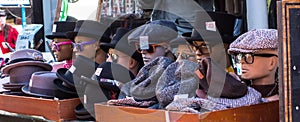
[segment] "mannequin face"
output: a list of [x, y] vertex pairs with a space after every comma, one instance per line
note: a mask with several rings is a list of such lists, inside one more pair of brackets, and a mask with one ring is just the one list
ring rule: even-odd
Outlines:
[[112, 49], [114, 50], [110, 51], [111, 52], [110, 56], [113, 62], [117, 63], [128, 69], [130, 69], [129, 66], [129, 64], [131, 57], [117, 50]]
[[[144, 63], [145, 64], [149, 63], [151, 61], [156, 58], [160, 56], [165, 56], [168, 51], [168, 48], [167, 50], [166, 45], [153, 44], [149, 44], [149, 49], [151, 50], [139, 50], [139, 51], [142, 55]], [[135, 48], [139, 49], [139, 44], [135, 45], [138, 46]]]
[[[71, 42], [71, 40], [62, 38], [54, 38], [52, 43], [52, 47], [51, 49], [54, 53], [56, 60], [58, 61], [71, 60], [73, 55], [73, 45], [71, 44], [63, 44], [60, 42]], [[53, 46], [56, 44], [57, 44], [57, 46]], [[57, 49], [58, 48], [60, 49]]]
[[196, 55], [196, 58], [197, 62], [201, 62], [202, 59], [206, 57], [207, 57], [211, 56], [209, 54], [209, 50], [206, 45], [204, 41], [194, 41], [192, 46], [191, 44], [191, 46]]
[[[93, 38], [82, 36], [76, 36], [74, 40], [75, 42], [75, 44], [79, 45], [75, 47], [73, 51], [77, 54], [75, 55], [81, 55], [86, 57], [90, 59], [94, 59], [95, 58], [96, 50], [98, 49], [97, 42], [98, 44], [98, 40], [96, 40]], [[84, 43], [90, 43], [88, 44], [82, 44]], [[80, 48], [82, 49], [79, 49]]]
[[[246, 58], [242, 57], [240, 62], [242, 65], [242, 73], [241, 78], [243, 79], [252, 80], [256, 80], [263, 79], [267, 77], [269, 77], [274, 78], [275, 72], [277, 65], [277, 63], [278, 57], [274, 56], [278, 54], [276, 54], [262, 51], [263, 52], [260, 52], [254, 53], [254, 56], [250, 56], [247, 58], [247, 56], [244, 56], [248, 59], [244, 59]], [[267, 54], [272, 54], [270, 55], [265, 55]], [[249, 61], [246, 61], [247, 60]]]

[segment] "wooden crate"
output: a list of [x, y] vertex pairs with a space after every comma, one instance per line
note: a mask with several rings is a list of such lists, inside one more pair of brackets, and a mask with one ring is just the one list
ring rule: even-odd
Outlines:
[[0, 110], [4, 110], [10, 112], [18, 113], [20, 114], [31, 115], [42, 116], [50, 120], [59, 121], [68, 120], [72, 120], [76, 119], [74, 111], [74, 109], [80, 102], [79, 98], [60, 100], [46, 99], [30, 97], [18, 96], [12, 95], [8, 95], [0, 94]]
[[239, 122], [239, 121], [246, 122], [279, 122], [279, 101], [275, 101], [271, 102], [254, 105], [230, 109], [219, 111], [210, 112], [202, 114], [195, 114], [191, 113], [179, 112], [160, 110], [141, 108], [132, 107], [116, 106], [112, 106], [101, 103], [95, 104], [96, 122], [122, 122], [127, 121], [131, 122], [131, 121], [154, 122], [197, 122], [201, 121], [206, 122], [230, 122], [234, 121]]

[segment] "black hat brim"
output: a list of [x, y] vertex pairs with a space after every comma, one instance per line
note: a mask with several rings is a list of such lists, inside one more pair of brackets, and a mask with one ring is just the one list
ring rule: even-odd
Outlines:
[[58, 69], [56, 74], [58, 78], [64, 82], [72, 88], [76, 89], [75, 88], [73, 77], [69, 80], [68, 81], [69, 77], [68, 79], [64, 74], [69, 70], [66, 68], [61, 68], [59, 69]]
[[103, 91], [103, 89], [106, 90], [111, 90], [119, 92], [120, 90], [118, 86], [114, 85], [113, 84], [108, 82], [104, 82], [93, 80], [84, 76], [81, 76], [81, 79], [87, 83], [97, 85], [99, 85]]
[[46, 35], [46, 38], [50, 39], [59, 38], [66, 38], [67, 39], [68, 38], [66, 34], [64, 33], [58, 32], [54, 32], [50, 35]]
[[22, 92], [28, 95], [39, 97], [46, 98], [50, 98], [51, 99], [55, 97], [53, 96], [42, 94], [34, 93], [29, 90], [29, 85], [26, 85], [22, 87]]
[[[82, 32], [66, 32], [66, 37], [70, 39], [73, 39], [77, 36], [85, 36], [93, 38], [98, 39], [100, 39], [100, 35], [96, 35], [88, 33]], [[99, 40], [95, 40], [97, 41]]]
[[69, 94], [73, 96], [76, 96], [77, 94], [76, 89], [73, 89], [63, 85], [63, 81], [59, 79], [56, 79], [53, 81], [58, 90], [59, 90], [65, 93]]

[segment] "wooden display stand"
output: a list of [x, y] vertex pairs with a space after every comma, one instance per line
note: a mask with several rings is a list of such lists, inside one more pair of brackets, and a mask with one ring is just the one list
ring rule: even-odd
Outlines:
[[68, 120], [72, 120], [76, 119], [74, 111], [74, 109], [80, 102], [79, 98], [60, 100], [46, 99], [30, 97], [19, 96], [9, 95], [0, 94], [0, 110], [3, 110], [20, 114], [31, 115], [42, 116], [50, 120], [59, 121]]
[[228, 109], [219, 111], [209, 112], [201, 114], [197, 114], [181, 112], [168, 111], [164, 110], [151, 109], [131, 107], [117, 106], [112, 106], [101, 103], [95, 104], [95, 108], [96, 118], [97, 122], [122, 122], [126, 121], [131, 122], [138, 122], [136, 121], [148, 122], [197, 122], [201, 121], [206, 122], [214, 122], [218, 121], [223, 122], [227, 121], [231, 122], [232, 121], [255, 122], [279, 122], [279, 101], [275, 101], [271, 102], [254, 105], [249, 106], [245, 106], [237, 108]]
[[280, 95], [280, 122], [299, 122], [300, 120], [300, 89], [300, 47], [299, 49], [300, 43], [300, 28], [299, 24], [300, 20], [300, 0], [283, 0], [277, 2], [277, 13], [278, 33], [280, 48], [279, 58], [280, 62], [279, 71], [279, 79], [280, 87], [279, 91]]

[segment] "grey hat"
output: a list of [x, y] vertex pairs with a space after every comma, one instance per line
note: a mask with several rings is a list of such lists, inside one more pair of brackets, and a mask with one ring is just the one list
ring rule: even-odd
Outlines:
[[38, 97], [53, 98], [55, 95], [57, 88], [55, 86], [53, 82], [53, 80], [57, 78], [57, 77], [55, 72], [45, 71], [39, 71], [41, 72], [36, 72], [32, 74], [29, 85], [27, 85], [22, 87], [22, 91], [26, 94], [27, 94]]
[[235, 41], [230, 44], [230, 47], [228, 51], [230, 54], [237, 53], [252, 53], [264, 50], [277, 50], [278, 48], [278, 35], [277, 30], [273, 29], [255, 29], [245, 33], [238, 37]]
[[[156, 99], [155, 91], [158, 80], [162, 74], [169, 64], [173, 63], [172, 62], [170, 58], [164, 57], [161, 56], [156, 58], [142, 68], [137, 75], [135, 79], [127, 83], [122, 87], [121, 91], [127, 95], [127, 96], [131, 96], [134, 97], [135, 100], [149, 100], [154, 98]], [[128, 86], [129, 88], [126, 87]]]
[[128, 36], [128, 40], [129, 44], [139, 43], [140, 41], [140, 37], [143, 36], [148, 36], [149, 41], [148, 39], [149, 44], [155, 44], [164, 43], [162, 42], [168, 43], [174, 39], [175, 39], [178, 37], [178, 33], [173, 29], [165, 26], [164, 25], [152, 24], [146, 24], [139, 27], [135, 30]]
[[161, 76], [158, 81], [156, 88], [156, 95], [159, 102], [162, 107], [166, 106], [173, 101], [175, 95], [184, 94], [188, 94], [190, 98], [196, 96], [195, 90], [200, 86], [198, 85], [199, 79], [195, 73], [195, 71], [199, 68], [199, 64], [186, 60], [180, 60], [171, 64], [170, 64]]

